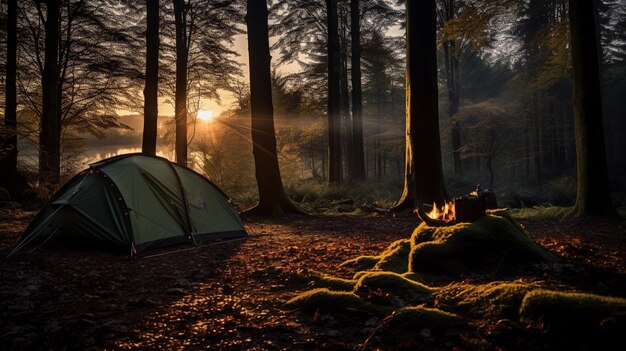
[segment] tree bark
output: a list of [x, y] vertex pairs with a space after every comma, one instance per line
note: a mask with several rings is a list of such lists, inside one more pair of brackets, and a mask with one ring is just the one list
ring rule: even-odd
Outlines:
[[340, 98], [340, 61], [339, 44], [338, 25], [337, 0], [326, 0], [328, 29], [328, 109], [327, 107], [328, 120], [329, 146], [328, 179], [330, 183], [334, 183], [341, 182], [343, 178], [341, 142]]
[[359, 0], [351, 0], [350, 4], [351, 8], [351, 72], [352, 94], [352, 144], [351, 157], [353, 162], [350, 173], [351, 180], [362, 181], [366, 180], [363, 134], [362, 109], [363, 102], [362, 93], [361, 70], [361, 45], [360, 41], [361, 37]]
[[158, 73], [159, 69], [158, 65], [159, 57], [159, 0], [146, 0], [146, 16], [147, 20], [146, 39], [146, 59], [145, 76], [144, 99], [144, 124], [142, 146], [142, 153], [156, 156], [158, 115]]
[[174, 7], [176, 34], [176, 62], [175, 105], [176, 139], [175, 144], [176, 162], [180, 165], [187, 166], [187, 117], [188, 113], [187, 108], [187, 74], [188, 56], [187, 35], [186, 20], [187, 4], [185, 0], [174, 0]]
[[[455, 50], [455, 41], [449, 40], [443, 43], [444, 59], [444, 64], [446, 76], [446, 83], [448, 99], [448, 114], [450, 121], [452, 154], [453, 158], [454, 174], [458, 175], [462, 174], [461, 147], [461, 141], [460, 122], [454, 118], [459, 109], [460, 101], [459, 70], [459, 60]], [[455, 19], [457, 5], [455, 0], [447, 0], [441, 2], [440, 19], [444, 24], [449, 21]]]
[[406, 56], [407, 61], [406, 142], [405, 179], [404, 189], [400, 199], [392, 210], [401, 211], [421, 206], [425, 203], [435, 203], [442, 204], [445, 199], [445, 193], [442, 167], [438, 112], [437, 68], [436, 53], [436, 0], [414, 1], [406, 0], [407, 24], [406, 28], [407, 42]]
[[250, 93], [251, 133], [255, 166], [255, 174], [257, 181], [259, 196], [259, 201], [256, 206], [246, 211], [245, 214], [279, 217], [286, 213], [294, 213], [305, 214], [287, 196], [283, 187], [278, 160], [273, 115], [271, 76], [271, 59], [269, 45], [269, 37], [267, 4], [265, 0], [248, 0], [246, 20], [248, 37], [248, 47], [250, 60]]
[[16, 83], [17, 61], [17, 0], [8, 0], [7, 25], [7, 46], [5, 92], [4, 131], [1, 136], [0, 153], [0, 186], [9, 191], [14, 198], [19, 196], [19, 191], [16, 186], [17, 164], [17, 87]]
[[348, 73], [348, 37], [347, 39], [348, 23], [347, 10], [344, 5], [340, 14], [341, 17], [339, 22], [340, 26], [340, 104], [340, 111], [342, 149], [342, 159], [345, 159], [347, 164], [347, 173], [342, 169], [342, 174], [350, 174], [351, 170], [351, 166], [353, 163], [351, 151], [352, 151], [352, 126], [350, 122], [350, 97]]
[[458, 111], [460, 102], [460, 91], [458, 79], [458, 60], [451, 51], [454, 51], [454, 43], [450, 41], [444, 44], [444, 55], [446, 74], [446, 78], [448, 97], [448, 112], [450, 120], [451, 130], [451, 138], [453, 158], [454, 173], [458, 175], [462, 173], [461, 152], [460, 154], [461, 144], [460, 122], [454, 118], [454, 117]]
[[541, 117], [539, 112], [537, 95], [536, 92], [533, 96], [532, 108], [533, 124], [533, 136], [534, 141], [533, 158], [535, 169], [535, 178], [538, 186], [541, 187], [543, 184], [543, 172], [541, 158], [541, 154], [543, 150], [542, 145], [542, 132], [541, 134], [542, 124]]
[[587, 0], [569, 0], [572, 65], [572, 77], [576, 142], [577, 176], [577, 195], [573, 213], [577, 216], [618, 216], [611, 203], [603, 129], [600, 87], [598, 47], [595, 2]]
[[47, 10], [45, 26], [45, 49], [44, 68], [42, 80], [42, 113], [40, 139], [39, 154], [39, 162], [40, 174], [46, 182], [51, 185], [56, 185], [60, 178], [60, 119], [58, 101], [59, 93], [59, 68], [58, 61], [59, 27], [60, 8], [59, 1], [53, 0], [48, 0], [46, 3]]

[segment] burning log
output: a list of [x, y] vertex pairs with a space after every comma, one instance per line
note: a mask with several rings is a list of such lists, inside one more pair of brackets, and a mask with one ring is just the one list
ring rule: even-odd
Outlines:
[[460, 196], [449, 202], [445, 202], [441, 209], [433, 202], [433, 208], [429, 213], [420, 208], [416, 210], [417, 216], [428, 225], [436, 227], [449, 226], [459, 223], [471, 223], [486, 215], [486, 210], [497, 208], [495, 193], [489, 189], [483, 190], [477, 187], [477, 189], [469, 195]]
[[446, 221], [435, 218], [432, 218], [429, 213], [425, 212], [423, 209], [419, 208], [416, 211], [417, 216], [424, 222], [429, 226], [434, 227], [451, 226], [457, 223], [453, 220]]

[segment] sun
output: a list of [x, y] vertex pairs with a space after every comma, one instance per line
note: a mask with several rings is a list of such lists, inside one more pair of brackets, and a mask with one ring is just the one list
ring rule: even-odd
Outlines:
[[197, 113], [198, 120], [199, 119], [203, 121], [209, 121], [213, 119], [213, 112], [209, 110], [199, 110]]

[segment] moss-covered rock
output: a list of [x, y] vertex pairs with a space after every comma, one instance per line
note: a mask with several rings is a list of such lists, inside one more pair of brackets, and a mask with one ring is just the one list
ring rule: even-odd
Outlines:
[[521, 227], [503, 210], [490, 212], [485, 216], [472, 223], [462, 223], [446, 227], [430, 227], [423, 223], [415, 230], [411, 238], [411, 249], [409, 257], [409, 267], [412, 272], [454, 274], [474, 272], [496, 272], [501, 269], [517, 268], [521, 265], [554, 261], [557, 259], [528, 237]]
[[358, 295], [366, 299], [380, 304], [403, 305], [407, 303], [414, 303], [421, 302], [432, 294], [433, 289], [420, 283], [406, 278], [400, 274], [389, 272], [370, 272], [361, 276], [354, 287], [354, 292]]
[[[599, 332], [612, 320], [617, 320], [623, 323], [623, 319], [626, 314], [626, 299], [622, 298], [607, 297], [593, 294], [549, 291], [545, 290], [534, 290], [525, 295], [520, 308], [520, 318], [522, 322], [539, 324], [548, 331], [560, 335], [577, 336], [582, 337]], [[623, 334], [626, 328], [619, 333]], [[615, 337], [619, 335], [611, 335]]]
[[379, 255], [375, 256], [360, 256], [342, 263], [341, 266], [353, 268], [362, 271], [374, 270], [395, 272], [396, 273], [404, 273], [408, 271], [408, 258], [411, 247], [411, 243], [409, 239], [401, 239], [394, 242]]
[[340, 291], [352, 291], [357, 280], [344, 279], [328, 275], [316, 275], [312, 277], [313, 281], [315, 287], [320, 288], [328, 288], [329, 290]]
[[461, 336], [463, 332], [469, 325], [466, 320], [454, 314], [437, 309], [420, 306], [400, 308], [384, 319], [383, 324], [367, 340], [364, 349], [371, 350], [439, 350], [462, 349], [473, 349], [464, 347], [464, 342]]
[[360, 256], [353, 259], [347, 260], [339, 265], [343, 267], [347, 267], [355, 269], [359, 271], [365, 271], [373, 269], [380, 260], [380, 256]]
[[411, 243], [409, 239], [401, 239], [403, 240], [398, 240], [393, 243], [380, 255], [380, 259], [374, 267], [375, 270], [387, 271], [397, 273], [404, 273], [409, 270], [408, 263], [409, 254], [411, 249]]
[[331, 291], [325, 288], [321, 288], [308, 291], [293, 298], [285, 304], [285, 308], [290, 309], [299, 309], [305, 311], [310, 311], [333, 312], [351, 310], [377, 315], [384, 315], [394, 310], [390, 307], [374, 305], [359, 298], [356, 294], [349, 292], [341, 292]]
[[477, 285], [458, 283], [449, 285], [440, 289], [435, 293], [435, 297], [439, 302], [439, 304], [448, 307], [452, 310], [461, 314], [479, 318], [502, 319], [519, 320], [519, 310], [525, 295], [532, 290], [537, 289], [541, 286], [536, 283], [527, 283], [519, 281], [512, 282], [492, 282], [487, 284]]
[[395, 328], [409, 328], [417, 331], [418, 333], [422, 328], [437, 329], [446, 329], [460, 326], [465, 324], [466, 320], [454, 314], [433, 308], [429, 308], [422, 306], [413, 306], [402, 308], [397, 310], [389, 317], [385, 321], [388, 327]]

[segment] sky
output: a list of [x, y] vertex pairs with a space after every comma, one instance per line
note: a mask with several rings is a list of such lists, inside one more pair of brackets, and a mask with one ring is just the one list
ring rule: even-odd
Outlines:
[[[231, 104], [235, 101], [231, 94], [226, 91], [220, 90], [218, 91], [221, 101], [219, 104], [217, 101], [209, 99], [203, 99], [201, 102], [201, 110], [205, 110], [213, 112], [214, 117], [218, 115], [229, 108]], [[242, 66], [243, 77], [246, 82], [249, 78], [249, 70], [248, 66], [249, 60], [248, 55], [247, 34], [235, 35], [234, 46], [235, 50], [240, 54], [236, 59]], [[174, 116], [174, 105], [165, 102], [169, 97], [160, 97], [159, 116]], [[281, 73], [291, 73], [297, 71], [300, 66], [296, 63], [282, 65], [278, 70]], [[270, 37], [270, 45], [276, 42], [276, 39]]]
[[[216, 100], [204, 99], [201, 102], [201, 110], [211, 111], [216, 116], [227, 109], [234, 101], [234, 100], [230, 93], [220, 90], [219, 93], [221, 101], [221, 106]], [[249, 76], [248, 66], [247, 35], [245, 34], [235, 36], [234, 46], [239, 55], [236, 59], [242, 66], [244, 77], [247, 80]], [[165, 102], [169, 97], [160, 97], [159, 116], [174, 116], [174, 105]]]

